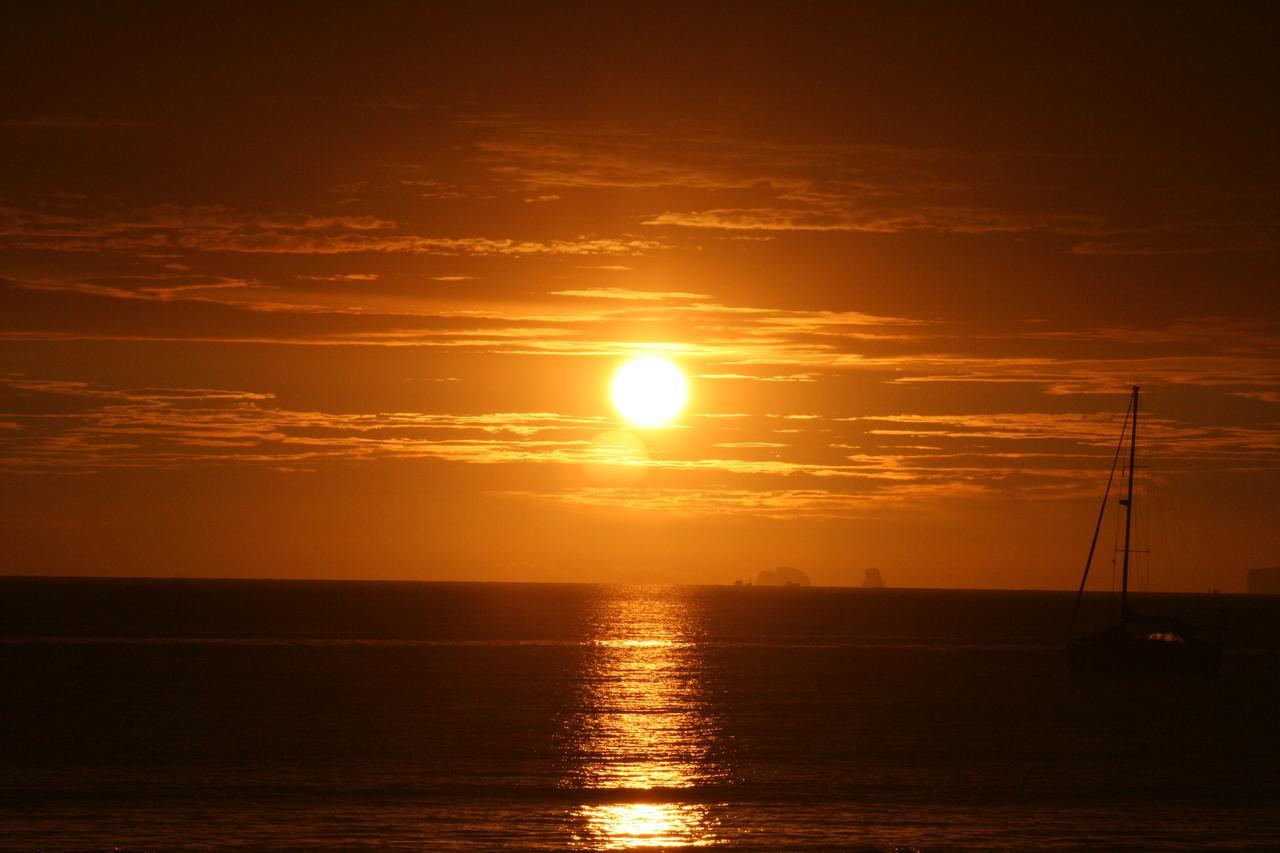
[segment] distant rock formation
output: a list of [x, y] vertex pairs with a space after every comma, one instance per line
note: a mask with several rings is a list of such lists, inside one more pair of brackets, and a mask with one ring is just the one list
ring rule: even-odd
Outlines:
[[862, 587], [869, 589], [876, 588], [874, 589], [884, 588], [885, 584], [879, 569], [875, 567], [868, 567], [865, 571]]
[[808, 575], [802, 571], [791, 567], [781, 566], [774, 569], [761, 570], [758, 574], [756, 584], [763, 586], [807, 586], [811, 583]]
[[1269, 568], [1259, 568], [1250, 570], [1248, 574], [1248, 591], [1252, 594], [1280, 595], [1280, 567], [1273, 567]]

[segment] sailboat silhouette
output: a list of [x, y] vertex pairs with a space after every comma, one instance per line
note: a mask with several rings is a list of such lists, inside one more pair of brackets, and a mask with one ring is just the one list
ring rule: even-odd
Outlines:
[[[1128, 599], [1134, 493], [1134, 480], [1140, 388], [1134, 386], [1097, 520], [1084, 571], [1073, 609], [1067, 647], [1072, 672], [1086, 674], [1136, 675], [1212, 675], [1220, 668], [1222, 656], [1221, 632], [1216, 626], [1194, 625], [1175, 618], [1139, 614], [1131, 608]], [[1093, 633], [1075, 634], [1075, 625], [1116, 470], [1127, 440], [1128, 446], [1127, 483], [1126, 496], [1117, 502], [1124, 510], [1124, 539], [1118, 623]]]

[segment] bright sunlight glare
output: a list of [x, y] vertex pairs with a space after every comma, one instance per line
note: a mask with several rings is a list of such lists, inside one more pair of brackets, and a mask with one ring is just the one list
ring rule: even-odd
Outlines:
[[669, 360], [656, 356], [643, 356], [629, 360], [616, 371], [611, 383], [611, 396], [615, 407], [626, 420], [638, 427], [656, 427], [671, 421], [683, 408], [688, 398], [688, 384], [681, 370]]

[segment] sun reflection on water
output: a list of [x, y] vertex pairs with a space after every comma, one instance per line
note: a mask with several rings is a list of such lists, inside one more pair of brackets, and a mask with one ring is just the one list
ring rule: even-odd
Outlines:
[[582, 701], [568, 728], [567, 743], [571, 763], [564, 784], [593, 794], [572, 815], [572, 838], [577, 847], [589, 849], [702, 846], [718, 843], [708, 804], [687, 795], [691, 788], [724, 782], [728, 775], [714, 755], [719, 726], [709, 707], [693, 603], [685, 591], [677, 589], [617, 588], [602, 592], [587, 649]]
[[714, 845], [717, 839], [710, 830], [707, 806], [699, 804], [653, 803], [623, 803], [580, 807], [578, 815], [585, 824], [584, 837], [578, 839], [591, 849], [630, 849], [650, 847], [670, 848]]

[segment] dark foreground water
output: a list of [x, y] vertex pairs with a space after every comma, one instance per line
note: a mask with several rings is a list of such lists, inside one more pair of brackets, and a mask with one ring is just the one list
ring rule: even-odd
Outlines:
[[718, 845], [737, 849], [1058, 848], [1280, 847], [1280, 600], [1229, 596], [1146, 603], [1215, 617], [1226, 626], [1231, 649], [1218, 679], [1124, 683], [1069, 678], [1061, 644], [1071, 596], [1045, 593], [423, 584], [0, 579], [0, 850], [95, 850], [388, 848], [393, 849], [611, 849]]

